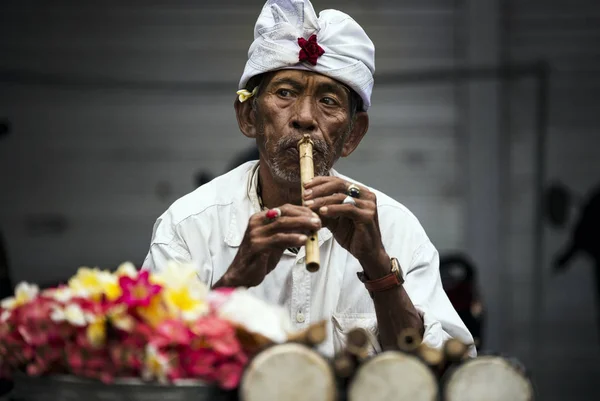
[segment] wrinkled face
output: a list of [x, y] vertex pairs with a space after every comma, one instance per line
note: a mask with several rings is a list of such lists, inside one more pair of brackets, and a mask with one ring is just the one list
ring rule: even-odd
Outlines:
[[304, 134], [309, 134], [313, 142], [313, 156], [315, 175], [326, 175], [341, 155], [344, 143], [352, 128], [352, 122], [350, 116], [350, 92], [344, 85], [328, 77], [312, 72], [296, 70], [282, 70], [275, 73], [265, 79], [255, 104], [256, 110], [257, 144], [261, 153], [261, 160], [267, 163], [274, 178], [291, 183], [300, 183], [299, 153], [298, 155], [297, 144]]

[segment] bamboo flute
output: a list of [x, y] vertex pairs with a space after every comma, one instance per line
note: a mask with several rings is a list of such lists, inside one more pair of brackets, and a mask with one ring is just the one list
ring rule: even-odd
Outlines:
[[[303, 138], [298, 143], [299, 159], [300, 165], [302, 202], [304, 206], [304, 185], [307, 181], [311, 180], [314, 176], [313, 147], [313, 142], [308, 134], [305, 134]], [[305, 244], [306, 256], [305, 261], [306, 269], [310, 272], [315, 272], [319, 270], [320, 266], [320, 260], [318, 240], [318, 236], [316, 232], [308, 237]]]

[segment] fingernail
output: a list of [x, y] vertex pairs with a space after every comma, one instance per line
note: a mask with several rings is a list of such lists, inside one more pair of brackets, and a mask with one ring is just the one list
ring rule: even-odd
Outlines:
[[313, 191], [310, 189], [304, 191], [304, 195], [305, 197], [311, 195]]
[[299, 237], [299, 241], [306, 241], [308, 237], [305, 235], [300, 235]]
[[314, 217], [310, 219], [311, 223], [315, 224], [319, 224], [320, 223], [320, 219], [318, 218], [314, 218]]
[[309, 206], [313, 204], [314, 204], [314, 200], [308, 200], [304, 202], [305, 206]]
[[325, 214], [327, 213], [328, 209], [327, 207], [322, 207], [319, 209], [320, 213]]
[[319, 218], [318, 214], [317, 214], [313, 212], [312, 215], [312, 217]]

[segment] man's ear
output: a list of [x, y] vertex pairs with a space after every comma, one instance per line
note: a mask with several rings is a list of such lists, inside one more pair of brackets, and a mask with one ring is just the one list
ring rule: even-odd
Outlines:
[[240, 102], [237, 96], [234, 102], [234, 107], [236, 114], [237, 121], [240, 129], [245, 136], [249, 138], [255, 138], [257, 133], [256, 126], [256, 114], [254, 108], [252, 107], [252, 103], [254, 99], [250, 98], [244, 102]]
[[359, 144], [363, 138], [367, 131], [369, 126], [369, 118], [367, 112], [360, 111], [356, 114], [354, 123], [353, 128], [346, 139], [342, 151], [342, 157], [346, 157], [350, 155], [356, 148]]

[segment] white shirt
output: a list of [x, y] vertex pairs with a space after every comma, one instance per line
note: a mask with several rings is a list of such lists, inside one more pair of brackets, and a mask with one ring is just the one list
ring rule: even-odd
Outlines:
[[[257, 180], [257, 161], [246, 163], [202, 186], [174, 202], [157, 220], [154, 226], [150, 249], [142, 267], [157, 270], [171, 260], [197, 265], [199, 277], [211, 287], [221, 278], [232, 262], [242, 241], [250, 216], [260, 211], [256, 190]], [[323, 228], [318, 232], [321, 266], [317, 272], [309, 273], [304, 266], [305, 249], [301, 248], [297, 255], [286, 250], [276, 268], [266, 276], [263, 283], [248, 290], [269, 302], [281, 305], [288, 311], [297, 330], [322, 320], [329, 322], [327, 339], [318, 350], [329, 356], [345, 345], [345, 333], [355, 327], [367, 328], [376, 339], [377, 323], [373, 300], [356, 274], [363, 269], [354, 257], [336, 242], [328, 229]], [[415, 216], [404, 206], [377, 190], [370, 188], [377, 196], [379, 222], [384, 246], [389, 255], [397, 258], [405, 276], [404, 288], [424, 320], [425, 333], [423, 341], [428, 345], [439, 349], [447, 339], [452, 337], [470, 345], [470, 355], [476, 355], [472, 336], [451, 304], [441, 284], [438, 253]], [[356, 182], [332, 170], [331, 175], [338, 176], [350, 182]]]

